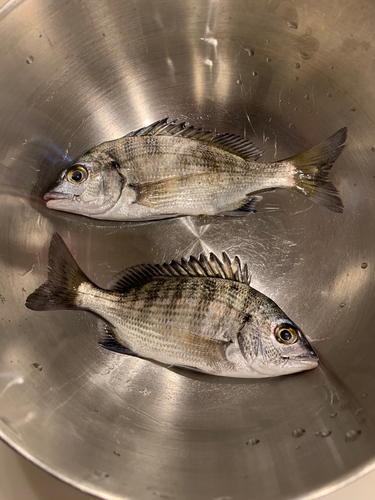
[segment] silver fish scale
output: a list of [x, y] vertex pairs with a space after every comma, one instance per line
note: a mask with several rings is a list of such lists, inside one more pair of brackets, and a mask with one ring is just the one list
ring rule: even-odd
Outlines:
[[168, 178], [182, 175], [207, 173], [214, 171], [236, 171], [240, 174], [245, 175], [244, 167], [246, 163], [244, 159], [208, 144], [180, 137], [158, 136], [146, 137], [121, 138], [118, 143], [113, 145], [114, 155], [118, 158], [120, 167], [125, 166], [126, 171], [130, 170], [129, 165], [135, 168], [140, 183], [154, 182]]
[[[127, 180], [127, 184], [138, 186], [139, 196], [137, 203], [166, 212], [173, 210], [178, 212], [195, 208], [198, 213], [215, 213], [222, 208], [233, 209], [238, 207], [249, 192], [274, 187], [276, 178], [280, 187], [288, 185], [290, 174], [287, 168], [280, 164], [263, 164], [249, 161], [209, 144], [181, 137], [159, 136], [144, 136], [121, 139], [112, 145], [114, 155], [118, 160], [121, 172]], [[185, 195], [189, 191], [189, 198]]]
[[89, 294], [81, 306], [88, 307], [114, 325], [122, 343], [142, 356], [154, 357], [156, 353], [165, 355], [169, 354], [175, 359], [187, 363], [187, 357], [197, 355], [186, 352], [186, 346], [181, 346], [176, 339], [175, 330], [194, 333], [204, 338], [223, 340], [235, 340], [237, 332], [241, 329], [248, 314], [258, 301], [256, 295], [259, 293], [244, 284], [233, 281], [214, 278], [167, 278], [159, 277], [122, 293], [101, 291]]

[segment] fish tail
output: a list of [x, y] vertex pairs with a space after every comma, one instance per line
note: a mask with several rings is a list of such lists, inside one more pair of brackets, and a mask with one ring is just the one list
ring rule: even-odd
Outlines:
[[291, 162], [295, 168], [295, 172], [294, 176], [295, 184], [292, 189], [307, 196], [313, 201], [329, 209], [334, 212], [343, 212], [343, 204], [334, 185], [328, 180], [328, 174], [334, 163], [343, 150], [347, 135], [347, 129], [346, 127], [339, 130], [326, 140], [314, 147], [300, 154], [294, 156], [283, 161]]
[[29, 309], [38, 311], [49, 310], [76, 309], [78, 308], [77, 302], [78, 288], [82, 283], [91, 283], [81, 270], [59, 234], [55, 233], [52, 237], [49, 250], [48, 273], [48, 280], [27, 297], [26, 305]]

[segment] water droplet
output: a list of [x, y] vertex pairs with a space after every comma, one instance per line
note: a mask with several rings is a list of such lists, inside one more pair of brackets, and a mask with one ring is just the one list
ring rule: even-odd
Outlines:
[[253, 76], [257, 76], [257, 71], [253, 71], [252, 74]]
[[310, 99], [310, 95], [309, 94], [305, 94], [304, 98], [306, 99], [304, 100], [309, 100]]
[[352, 442], [358, 439], [362, 432], [361, 430], [349, 430], [345, 435], [345, 441], [348, 442]]
[[260, 441], [259, 439], [253, 438], [251, 439], [249, 439], [246, 443], [246, 445], [253, 445], [251, 446], [257, 445]]
[[107, 478], [111, 477], [110, 476], [110, 474], [108, 473], [104, 473], [104, 477]]
[[26, 58], [26, 63], [28, 64], [32, 64], [34, 61], [34, 57], [31, 55]]
[[294, 430], [293, 429], [292, 436], [292, 437], [296, 438], [300, 438], [301, 437], [306, 433], [305, 429], [302, 429], [298, 428]]
[[334, 412], [330, 414], [330, 418], [334, 418], [338, 415], [336, 414], [338, 413]]
[[265, 40], [269, 43], [270, 41], [270, 39]]
[[329, 430], [325, 430], [323, 431], [319, 431], [315, 432], [315, 436], [322, 437], [324, 438], [329, 436], [331, 435], [331, 431]]
[[332, 66], [331, 64], [330, 69], [332, 69], [333, 71], [334, 67], [333, 64]]
[[288, 127], [290, 130], [293, 126], [293, 123], [289, 123]]
[[295, 106], [294, 111], [297, 111], [299, 109], [296, 107]]
[[366, 269], [368, 266], [369, 265], [365, 262], [364, 261], [361, 265], [362, 270], [363, 269]]
[[367, 397], [367, 393], [363, 393], [361, 396], [362, 398], [366, 398]]
[[271, 62], [271, 58], [267, 57], [266, 60], [266, 62], [269, 62], [267, 63]]
[[339, 307], [342, 308], [343, 308], [347, 305], [345, 304], [347, 303], [344, 302], [340, 303]]
[[41, 365], [37, 363], [34, 363], [30, 366], [32, 366], [40, 372], [41, 372], [43, 368], [42, 367]]
[[296, 446], [295, 449], [298, 450], [300, 449], [300, 446]]
[[245, 51], [248, 55], [250, 57], [254, 56], [255, 52], [254, 54], [254, 51], [247, 48], [244, 49]]
[[41, 35], [40, 33], [39, 38], [42, 38], [42, 34]]
[[26, 140], [28, 139], [25, 139], [22, 144], [25, 145], [26, 145], [28, 141]]
[[327, 93], [328, 98], [329, 97], [332, 97], [332, 94], [331, 93]]
[[297, 29], [298, 27], [297, 23], [293, 21], [288, 21], [287, 24], [288, 27], [292, 29]]
[[312, 56], [308, 53], [304, 51], [299, 51], [299, 54], [302, 59], [310, 59], [311, 57]]
[[242, 83], [242, 81], [243, 80], [240, 79], [236, 80], [236, 83], [239, 85], [243, 84]]
[[288, 90], [289, 92], [293, 92], [291, 91], [294, 89], [290, 88]]
[[298, 68], [296, 69], [300, 68], [300, 63], [296, 62], [295, 64], [294, 62], [294, 68]]
[[351, 339], [347, 339], [347, 343], [350, 343], [351, 341]]
[[279, 103], [282, 103], [283, 101], [283, 99], [281, 99], [280, 98]]
[[356, 108], [353, 106], [352, 105], [349, 109], [354, 112], [355, 110], [356, 112]]
[[375, 147], [372, 147], [371, 150], [373, 152], [375, 152]]
[[296, 75], [294, 78], [294, 81], [298, 81], [299, 79]]

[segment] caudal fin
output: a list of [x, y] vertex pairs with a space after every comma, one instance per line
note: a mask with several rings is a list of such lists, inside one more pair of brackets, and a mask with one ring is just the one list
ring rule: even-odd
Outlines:
[[329, 209], [334, 212], [343, 212], [343, 204], [334, 185], [328, 180], [328, 174], [333, 164], [340, 155], [344, 147], [347, 135], [347, 129], [346, 127], [339, 130], [334, 134], [323, 142], [316, 146], [302, 153], [282, 161], [294, 163], [295, 171], [295, 185], [292, 189], [308, 197], [315, 202]]
[[89, 281], [81, 270], [59, 234], [55, 233], [52, 237], [49, 250], [48, 273], [48, 281], [42, 285], [29, 295], [26, 301], [26, 305], [29, 309], [38, 311], [47, 310], [77, 309], [76, 301], [78, 285]]

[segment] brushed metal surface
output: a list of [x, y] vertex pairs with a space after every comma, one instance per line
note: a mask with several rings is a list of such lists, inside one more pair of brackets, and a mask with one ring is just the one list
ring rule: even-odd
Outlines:
[[[94, 1], [17, 0], [0, 4], [0, 176], [2, 237], [0, 247], [0, 437], [48, 471], [83, 490], [104, 498], [210, 500], [279, 499], [319, 495], [335, 484], [373, 468], [375, 451], [374, 356], [374, 268], [375, 106], [373, 96], [375, 3], [363, 0], [303, 1], [178, 0]], [[319, 369], [278, 379], [247, 381], [175, 373], [149, 362], [110, 353], [97, 347], [96, 319], [84, 312], [35, 313], [24, 308], [25, 297], [45, 280], [49, 239], [55, 230], [60, 233], [89, 277], [104, 287], [116, 272], [132, 264], [161, 261], [206, 251], [225, 252], [249, 262], [254, 286], [275, 300], [303, 329], [322, 358]], [[41, 196], [63, 166], [89, 148], [168, 115], [222, 131], [244, 134], [265, 150], [264, 160], [292, 155], [324, 139], [344, 125], [349, 127], [348, 145], [331, 174], [346, 206], [343, 214], [334, 214], [297, 195], [284, 191], [266, 195], [256, 215], [234, 220], [188, 218], [147, 223], [116, 223], [95, 221], [46, 209]]]

